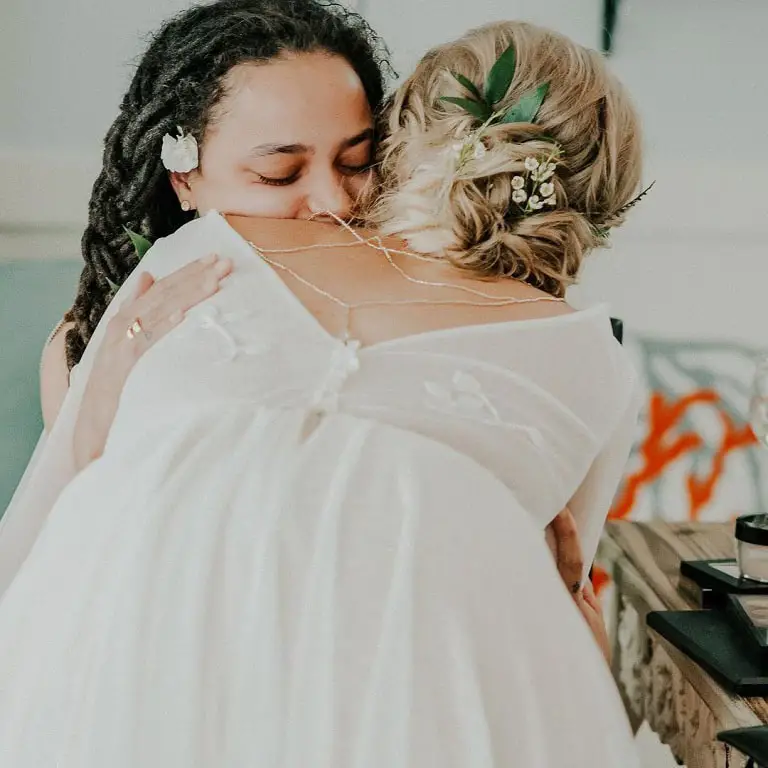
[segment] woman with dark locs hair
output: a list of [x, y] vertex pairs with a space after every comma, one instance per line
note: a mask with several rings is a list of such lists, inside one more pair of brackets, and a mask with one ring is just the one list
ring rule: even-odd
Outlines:
[[583, 569], [564, 590], [543, 532], [564, 505], [570, 507], [588, 564], [629, 451], [638, 405], [636, 377], [602, 307], [574, 311], [562, 296], [585, 255], [623, 221], [640, 179], [639, 129], [631, 101], [599, 56], [548, 30], [512, 21], [483, 27], [426, 55], [386, 108], [389, 129], [377, 157], [375, 119], [383, 91], [375, 37], [354, 13], [308, 0], [227, 0], [185, 12], [162, 28], [143, 59], [109, 136], [83, 243], [86, 262], [71, 324], [50, 343], [42, 375], [67, 391], [48, 412], [49, 429], [0, 528], [0, 766], [78, 768], [211, 768], [249, 766], [284, 768], [635, 768], [631, 734], [607, 666], [583, 618], [600, 618]]
[[175, 132], [177, 124], [201, 142], [214, 125], [227, 93], [227, 75], [238, 65], [270, 61], [282, 55], [322, 52], [343, 59], [357, 74], [372, 114], [378, 110], [384, 93], [383, 67], [387, 51], [361, 17], [340, 5], [298, 0], [224, 0], [196, 7], [167, 22], [155, 36], [141, 60], [131, 84], [122, 101], [119, 114], [106, 136], [103, 167], [93, 189], [89, 207], [89, 221], [81, 243], [85, 263], [76, 300], [69, 317], [74, 325], [67, 330], [66, 355], [69, 368], [77, 363], [111, 296], [111, 285], [121, 284], [138, 262], [126, 229], [141, 233], [151, 241], [170, 234], [194, 217], [194, 211], [181, 210], [158, 151], [163, 135]]

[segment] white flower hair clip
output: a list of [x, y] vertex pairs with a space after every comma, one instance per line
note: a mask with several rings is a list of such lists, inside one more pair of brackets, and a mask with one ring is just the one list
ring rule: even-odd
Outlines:
[[[555, 207], [557, 203], [555, 187], [552, 179], [556, 172], [560, 151], [556, 146], [545, 160], [540, 160], [532, 156], [527, 156], [524, 161], [524, 174], [512, 176], [512, 201], [518, 205], [524, 215], [535, 213], [546, 206]], [[449, 153], [453, 166], [452, 178], [463, 171], [470, 162], [483, 160], [488, 151], [483, 139], [487, 123], [472, 131], [461, 141], [454, 142], [449, 148]]]
[[513, 176], [511, 183], [513, 189], [512, 199], [520, 208], [524, 214], [530, 214], [540, 210], [546, 206], [554, 207], [557, 203], [554, 184], [551, 180], [557, 170], [554, 153], [544, 161], [540, 161], [533, 156], [526, 157], [524, 162], [525, 174]]
[[456, 173], [461, 172], [470, 160], [482, 160], [485, 156], [487, 151], [481, 135], [478, 131], [474, 131], [467, 136], [463, 141], [453, 143], [451, 150], [455, 160], [455, 169]]
[[198, 142], [192, 134], [185, 134], [181, 127], [177, 127], [178, 136], [174, 137], [169, 134], [165, 134], [162, 141], [161, 158], [164, 167], [169, 171], [174, 172], [185, 173], [197, 168], [199, 161]]

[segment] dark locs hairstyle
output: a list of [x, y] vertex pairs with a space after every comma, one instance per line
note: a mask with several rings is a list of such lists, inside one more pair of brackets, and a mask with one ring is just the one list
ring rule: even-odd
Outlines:
[[357, 71], [374, 114], [379, 109], [384, 93], [384, 66], [388, 65], [386, 48], [360, 16], [338, 4], [311, 0], [222, 0], [190, 9], [167, 21], [152, 39], [137, 68], [118, 115], [105, 137], [103, 166], [93, 188], [89, 206], [89, 220], [81, 242], [84, 263], [75, 302], [66, 319], [75, 322], [66, 337], [66, 360], [70, 370], [79, 360], [111, 298], [113, 285], [121, 285], [139, 261], [126, 229], [142, 234], [150, 240], [169, 235], [192, 218], [195, 213], [182, 211], [161, 161], [162, 137], [167, 133], [174, 135], [180, 125], [201, 144], [213, 110], [223, 96], [222, 80], [233, 66], [243, 63], [268, 61], [284, 52], [305, 53], [324, 51], [341, 56]]

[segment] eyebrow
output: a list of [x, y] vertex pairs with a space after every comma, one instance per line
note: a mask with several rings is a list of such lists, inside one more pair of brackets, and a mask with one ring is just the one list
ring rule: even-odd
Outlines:
[[[314, 148], [304, 144], [290, 144], [268, 143], [253, 147], [248, 154], [252, 158], [257, 158], [277, 154], [286, 154], [290, 155], [303, 154], [313, 154]], [[341, 145], [341, 149], [347, 149], [360, 144], [364, 142], [373, 140], [374, 132], [372, 128], [368, 128], [356, 135], [343, 141]]]

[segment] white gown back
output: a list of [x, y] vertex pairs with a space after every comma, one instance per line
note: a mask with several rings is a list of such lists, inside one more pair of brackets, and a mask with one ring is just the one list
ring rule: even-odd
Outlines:
[[213, 212], [153, 246], [141, 266], [159, 277], [210, 251], [235, 260], [235, 276], [140, 360], [127, 383], [103, 456], [65, 486], [0, 604], [0, 766], [73, 768], [433, 768], [611, 768], [635, 765], [628, 727], [607, 669], [551, 562], [541, 537], [545, 524], [570, 500], [589, 561], [628, 453], [637, 409], [633, 372], [601, 307], [560, 317], [424, 333], [363, 348], [332, 338], [223, 218]]

